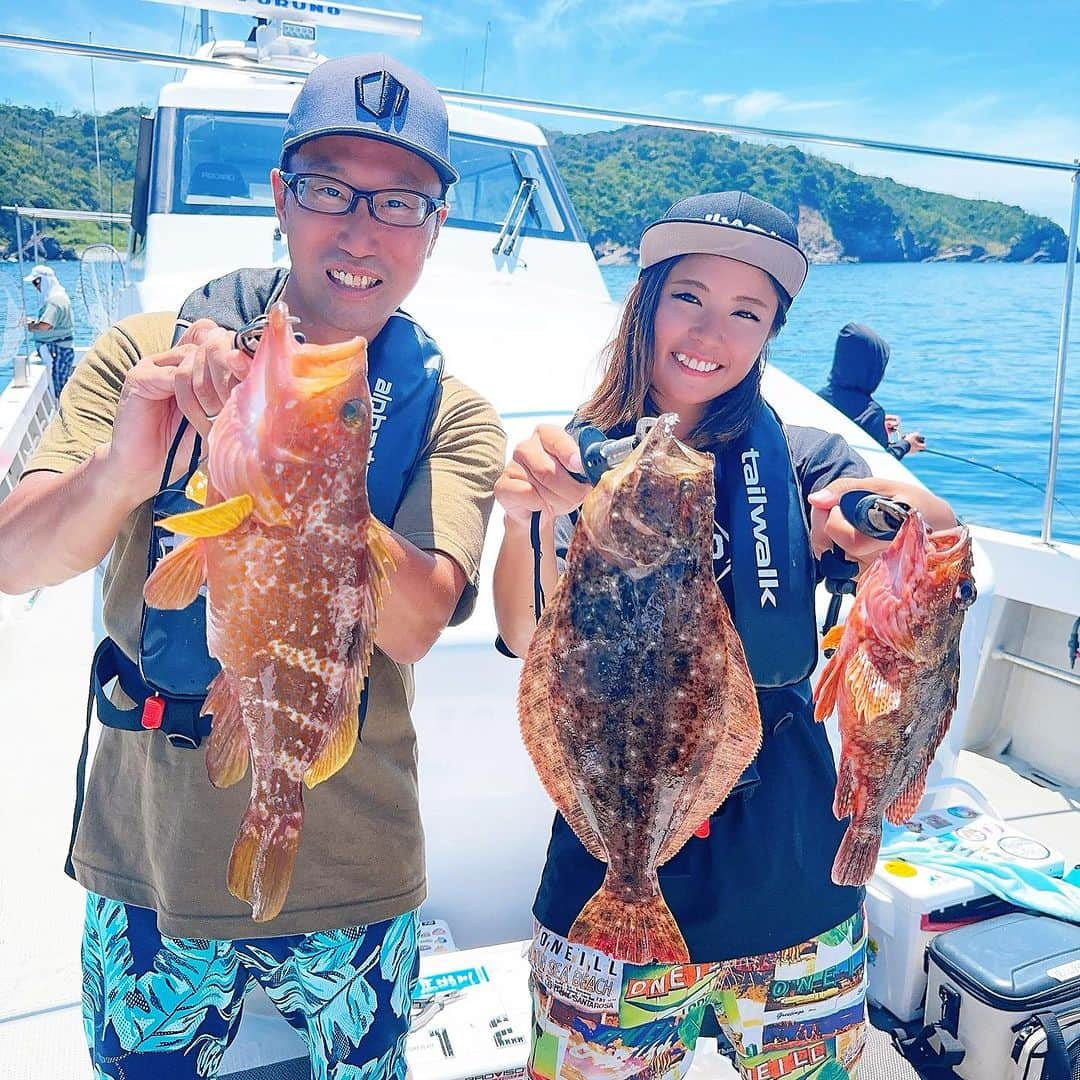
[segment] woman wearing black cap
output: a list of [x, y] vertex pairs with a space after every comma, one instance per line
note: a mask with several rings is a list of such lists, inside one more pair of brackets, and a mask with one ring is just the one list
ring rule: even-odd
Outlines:
[[[606, 351], [602, 382], [575, 418], [615, 438], [632, 433], [639, 417], [678, 413], [677, 437], [717, 456], [714, 569], [745, 648], [762, 715], [764, 739], [755, 761], [717, 813], [660, 871], [661, 888], [689, 947], [690, 966], [633, 965], [565, 941], [570, 926], [604, 877], [604, 864], [591, 857], [561, 816], [557, 815], [533, 912], [539, 925], [532, 949], [534, 1008], [532, 1078], [681, 1076], [688, 1070], [706, 1004], [710, 1005], [738, 1053], [743, 1076], [850, 1077], [863, 1045], [866, 939], [861, 889], [834, 885], [829, 872], [845, 826], [831, 812], [836, 776], [826, 733], [812, 718], [809, 676], [818, 659], [813, 590], [833, 544], [857, 562], [872, 559], [883, 546], [852, 529], [836, 507], [842, 492], [866, 487], [917, 506], [935, 529], [955, 523], [949, 506], [920, 488], [872, 477], [864, 462], [836, 435], [782, 424], [760, 395], [768, 342], [779, 332], [808, 271], [795, 226], [784, 211], [742, 192], [724, 192], [685, 198], [644, 232], [640, 246], [642, 272], [626, 300], [620, 328]], [[535, 622], [536, 583], [550, 596], [587, 486], [573, 477], [583, 469], [576, 437], [564, 429], [543, 425], [516, 449], [495, 490], [507, 520], [493, 585], [501, 638], [513, 653], [525, 655]], [[754, 549], [763, 528], [783, 570], [764, 592]], [[766, 499], [750, 518], [742, 464], [752, 457]]]

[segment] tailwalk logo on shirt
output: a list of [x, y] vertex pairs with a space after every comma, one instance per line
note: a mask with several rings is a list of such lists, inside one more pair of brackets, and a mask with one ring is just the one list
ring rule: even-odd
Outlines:
[[755, 558], [757, 569], [757, 579], [760, 592], [760, 605], [763, 609], [769, 603], [775, 610], [777, 602], [774, 590], [779, 588], [778, 572], [772, 562], [772, 554], [765, 515], [768, 498], [764, 485], [760, 483], [757, 461], [761, 454], [752, 447], [741, 455], [744, 483], [748, 503], [751, 507], [750, 516], [753, 527]]
[[372, 407], [372, 433], [369, 451], [369, 467], [375, 460], [375, 448], [380, 428], [383, 422], [388, 419], [387, 411], [392, 401], [392, 393], [393, 385], [391, 381], [381, 378], [377, 378], [371, 391]]

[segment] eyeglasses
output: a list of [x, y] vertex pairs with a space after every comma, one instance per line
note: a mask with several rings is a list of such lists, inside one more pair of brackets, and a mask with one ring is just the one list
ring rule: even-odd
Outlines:
[[446, 205], [445, 199], [406, 189], [383, 189], [364, 191], [337, 179], [319, 174], [293, 173], [281, 172], [282, 183], [292, 192], [300, 207], [319, 213], [333, 215], [344, 215], [353, 213], [361, 200], [365, 202], [372, 217], [381, 223], [401, 227], [419, 227], [435, 212]]

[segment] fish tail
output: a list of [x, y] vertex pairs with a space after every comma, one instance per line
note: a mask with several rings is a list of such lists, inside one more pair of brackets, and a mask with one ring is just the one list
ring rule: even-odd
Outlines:
[[873, 874], [882, 839], [881, 823], [871, 824], [861, 823], [857, 826], [853, 823], [849, 826], [842, 840], [832, 867], [832, 880], [836, 885], [861, 885], [866, 883]]
[[683, 936], [658, 888], [652, 896], [631, 901], [622, 900], [613, 892], [606, 881], [586, 904], [570, 929], [569, 940], [625, 961], [635, 963], [689, 963], [689, 953]]
[[270, 798], [261, 784], [256, 788], [242, 820], [232, 849], [227, 872], [227, 883], [231, 894], [253, 906], [252, 916], [255, 922], [269, 921], [280, 913], [290, 885], [298, 848], [303, 818], [301, 784], [288, 782], [287, 790], [275, 792]]

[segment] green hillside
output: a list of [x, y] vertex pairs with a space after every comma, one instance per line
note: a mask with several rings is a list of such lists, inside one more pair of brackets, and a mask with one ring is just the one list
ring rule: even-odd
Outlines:
[[[742, 142], [723, 136], [628, 126], [617, 130], [576, 135], [549, 133], [553, 152], [594, 249], [602, 256], [630, 258], [641, 230], [679, 197], [706, 190], [743, 189], [775, 203], [797, 218], [802, 239], [815, 261], [899, 261], [948, 258], [1063, 261], [1067, 242], [1064, 232], [1050, 220], [1001, 203], [942, 195], [860, 174], [795, 148]], [[102, 186], [98, 186], [93, 116], [79, 113], [67, 116], [50, 111], [0, 104], [0, 203], [126, 212], [130, 206], [140, 107], [125, 107], [98, 118]], [[103, 238], [102, 226], [88, 222], [51, 224], [47, 231], [64, 249], [77, 249]], [[0, 254], [15, 248], [14, 214], [0, 212]]]
[[[130, 106], [98, 117], [98, 142], [101, 160], [101, 188], [99, 201], [97, 162], [93, 116], [85, 114], [63, 115], [49, 110], [0, 105], [0, 205], [24, 205], [127, 213], [130, 208], [139, 116], [145, 110]], [[79, 248], [108, 236], [95, 222], [48, 223], [46, 230], [64, 248]], [[0, 251], [14, 251], [15, 245], [14, 213], [0, 211]]]
[[945, 258], [1064, 261], [1067, 239], [1062, 229], [1050, 220], [1001, 203], [943, 195], [901, 185], [889, 179], [865, 177], [828, 160], [804, 153], [793, 146], [758, 145], [721, 136], [628, 126], [614, 131], [574, 135], [548, 133], [554, 154], [591, 242], [598, 251], [634, 247], [643, 227], [661, 215], [676, 199], [705, 190], [743, 189], [777, 204], [798, 220], [801, 237], [817, 260], [899, 261]]

